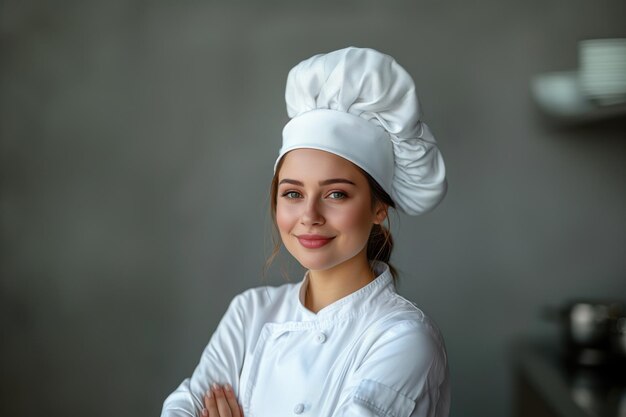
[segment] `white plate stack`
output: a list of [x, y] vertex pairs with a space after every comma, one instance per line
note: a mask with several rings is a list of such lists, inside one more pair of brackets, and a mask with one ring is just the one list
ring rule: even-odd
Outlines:
[[579, 80], [581, 89], [584, 95], [602, 105], [612, 105], [626, 103], [626, 39], [614, 38], [616, 39], [591, 39], [580, 41], [578, 45], [579, 49]]

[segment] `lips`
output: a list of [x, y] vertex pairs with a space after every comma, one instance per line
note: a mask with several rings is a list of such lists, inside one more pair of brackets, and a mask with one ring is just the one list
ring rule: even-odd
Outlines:
[[322, 247], [329, 243], [334, 237], [330, 237], [319, 235], [307, 234], [296, 236], [301, 245], [309, 249], [314, 249]]

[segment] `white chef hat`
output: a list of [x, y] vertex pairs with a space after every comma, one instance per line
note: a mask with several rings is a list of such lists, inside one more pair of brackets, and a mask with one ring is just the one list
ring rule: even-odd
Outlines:
[[418, 215], [435, 207], [443, 198], [447, 189], [444, 162], [433, 135], [428, 127], [421, 119], [421, 109], [412, 78], [392, 57], [370, 48], [347, 47], [330, 53], [314, 55], [293, 67], [288, 74], [285, 97], [290, 121], [284, 126], [282, 146], [274, 166], [274, 173], [281, 158], [289, 151], [300, 148], [320, 149], [340, 156], [352, 162], [371, 175], [390, 196], [400, 210], [411, 215]]

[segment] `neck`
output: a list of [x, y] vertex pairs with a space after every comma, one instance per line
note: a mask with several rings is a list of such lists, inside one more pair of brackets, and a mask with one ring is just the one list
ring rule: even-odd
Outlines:
[[365, 286], [375, 279], [375, 275], [371, 269], [364, 252], [345, 262], [328, 270], [308, 270], [308, 284], [305, 297], [305, 306], [311, 311], [315, 313], [336, 301], [356, 291]]

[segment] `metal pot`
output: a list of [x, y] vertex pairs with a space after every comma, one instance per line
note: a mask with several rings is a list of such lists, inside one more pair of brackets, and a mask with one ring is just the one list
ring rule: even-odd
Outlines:
[[[566, 353], [569, 359], [576, 364], [593, 366], [607, 364], [616, 360], [615, 348], [619, 348], [623, 354], [626, 347], [626, 337], [624, 333], [626, 329], [626, 321], [619, 321], [626, 312], [623, 304], [615, 301], [599, 300], [576, 300], [568, 303], [562, 308], [549, 312], [548, 316], [557, 319], [561, 326]], [[622, 323], [622, 331], [618, 333], [616, 329], [617, 323]]]

